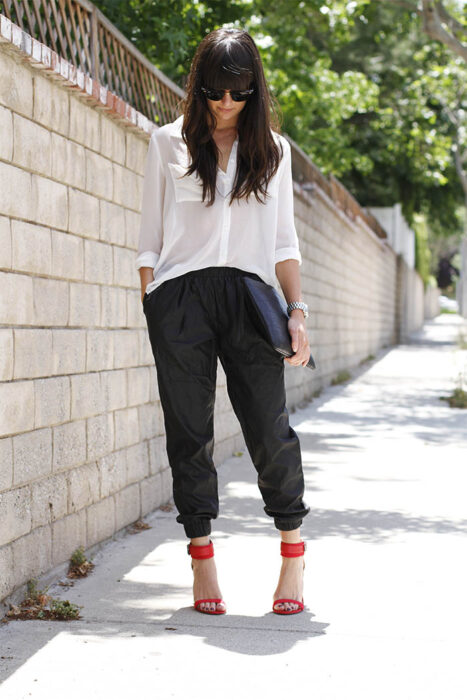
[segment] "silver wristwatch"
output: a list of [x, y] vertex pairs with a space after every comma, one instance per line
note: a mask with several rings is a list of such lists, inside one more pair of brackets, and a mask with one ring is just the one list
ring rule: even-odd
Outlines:
[[302, 310], [304, 314], [304, 317], [307, 318], [309, 314], [308, 311], [308, 306], [306, 303], [299, 301], [291, 301], [287, 306], [287, 312], [290, 317], [290, 312], [294, 309], [298, 308]]

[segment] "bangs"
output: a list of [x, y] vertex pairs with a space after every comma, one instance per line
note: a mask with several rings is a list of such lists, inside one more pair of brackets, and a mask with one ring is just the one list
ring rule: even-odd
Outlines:
[[226, 44], [221, 43], [211, 53], [204, 67], [203, 74], [203, 81], [204, 85], [214, 89], [225, 89], [244, 90], [249, 88], [254, 78], [251, 59], [250, 55], [243, 50], [241, 46], [232, 42]]

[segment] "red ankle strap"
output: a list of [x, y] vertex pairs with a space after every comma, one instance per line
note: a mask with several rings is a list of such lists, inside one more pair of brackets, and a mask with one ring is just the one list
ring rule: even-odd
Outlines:
[[214, 550], [212, 541], [207, 545], [192, 545], [190, 542], [187, 546], [187, 550], [189, 555], [191, 555], [193, 559], [205, 559], [210, 558], [214, 556]]
[[302, 541], [298, 543], [288, 543], [281, 541], [281, 555], [285, 557], [296, 557], [304, 555], [306, 548], [306, 542]]

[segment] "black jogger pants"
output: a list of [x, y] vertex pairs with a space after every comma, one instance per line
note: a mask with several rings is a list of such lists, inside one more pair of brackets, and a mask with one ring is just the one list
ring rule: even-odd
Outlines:
[[289, 416], [286, 406], [283, 357], [272, 348], [259, 330], [254, 311], [249, 304], [241, 276], [247, 275], [259, 280], [259, 275], [232, 267], [214, 266], [192, 271], [165, 281], [142, 299], [156, 368], [159, 392], [165, 423], [167, 452], [173, 478], [173, 496], [178, 513], [177, 522], [183, 524], [187, 538], [199, 537], [211, 534], [211, 520], [217, 517], [219, 508], [217, 474], [213, 461], [214, 433], [214, 412], [217, 362], [219, 358], [226, 374], [228, 395], [240, 424], [249, 453], [258, 474], [257, 482], [265, 505], [264, 509], [279, 530], [293, 530], [300, 526], [303, 518], [310, 510], [303, 501], [304, 483], [299, 438], [289, 423]]

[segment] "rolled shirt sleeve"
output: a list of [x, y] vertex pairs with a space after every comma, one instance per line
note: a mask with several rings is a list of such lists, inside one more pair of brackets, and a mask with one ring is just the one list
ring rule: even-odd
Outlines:
[[165, 178], [158, 141], [158, 129], [152, 133], [149, 143], [145, 167], [138, 248], [136, 262], [137, 269], [144, 267], [155, 267], [160, 256], [163, 240], [163, 213], [165, 189]]
[[291, 160], [291, 148], [289, 142], [283, 137], [282, 142], [284, 146], [284, 161], [282, 167], [282, 172], [279, 183], [278, 196], [278, 209], [275, 254], [275, 263], [288, 259], [295, 259], [299, 261], [300, 266], [302, 263], [302, 257], [299, 247], [299, 243], [294, 221], [294, 199]]

